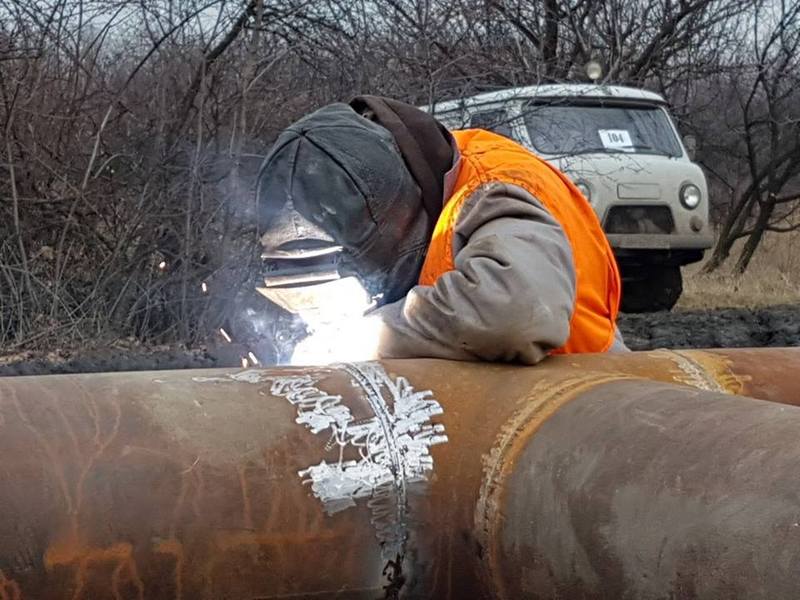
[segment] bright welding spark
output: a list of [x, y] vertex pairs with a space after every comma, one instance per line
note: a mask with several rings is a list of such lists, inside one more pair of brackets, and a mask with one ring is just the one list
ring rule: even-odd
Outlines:
[[253, 365], [258, 365], [259, 361], [256, 356], [252, 351], [248, 351], [248, 356]]
[[201, 289], [203, 293], [207, 293], [208, 291], [208, 287], [206, 282], [202, 282], [201, 287]]
[[337, 362], [352, 362], [372, 360], [378, 357], [378, 348], [383, 326], [379, 317], [367, 317], [349, 318], [333, 323], [328, 323], [312, 329], [311, 335], [300, 342], [294, 349], [291, 359], [289, 364], [307, 366], [331, 364]]
[[228, 343], [232, 343], [232, 339], [228, 333], [222, 328], [220, 328], [219, 331], [222, 336]]
[[297, 312], [311, 330], [311, 335], [302, 341], [295, 347], [290, 363], [294, 365], [321, 365], [345, 361], [362, 361], [376, 358], [382, 327], [380, 319], [376, 317], [364, 316], [365, 312], [374, 305], [366, 291], [355, 278], [347, 278], [353, 280], [344, 285], [345, 280], [328, 284], [320, 284], [306, 288], [319, 296], [316, 300]]
[[163, 260], [158, 264], [158, 268], [161, 270], [165, 270], [167, 265], [166, 261], [163, 261]]
[[241, 361], [242, 368], [246, 368], [249, 366], [248, 359], [245, 357], [243, 357], [242, 356]]

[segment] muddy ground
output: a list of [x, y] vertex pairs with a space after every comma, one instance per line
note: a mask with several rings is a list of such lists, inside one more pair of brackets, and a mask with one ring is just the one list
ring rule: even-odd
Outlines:
[[752, 309], [738, 308], [623, 315], [620, 320], [620, 327], [625, 337], [626, 343], [632, 350], [646, 350], [660, 348], [768, 347], [800, 346], [800, 305]]
[[[632, 350], [645, 350], [661, 348], [763, 347], [800, 346], [800, 306], [778, 306], [751, 310], [743, 308], [622, 315], [619, 323], [627, 344]], [[146, 348], [134, 345], [119, 344], [107, 347], [45, 354], [26, 353], [2, 356], [0, 349], [0, 376], [116, 371], [228, 367], [240, 366], [241, 356], [248, 351], [237, 346], [217, 345], [188, 350], [164, 347]]]

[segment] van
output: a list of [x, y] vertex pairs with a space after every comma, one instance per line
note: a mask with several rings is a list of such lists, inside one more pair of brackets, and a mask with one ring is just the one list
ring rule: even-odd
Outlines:
[[506, 89], [422, 107], [451, 129], [483, 128], [513, 139], [552, 164], [571, 178], [593, 207], [613, 248], [623, 279], [622, 309], [627, 312], [643, 312], [672, 309], [682, 291], [681, 266], [699, 261], [713, 242], [706, 180], [702, 170], [692, 160], [678, 133], [664, 98], [655, 93], [641, 89], [593, 84], [553, 84]]

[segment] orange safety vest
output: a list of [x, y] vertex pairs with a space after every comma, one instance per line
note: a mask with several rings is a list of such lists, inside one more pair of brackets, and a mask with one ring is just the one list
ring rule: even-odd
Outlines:
[[420, 285], [433, 285], [442, 274], [454, 270], [453, 235], [460, 211], [465, 200], [481, 186], [493, 182], [513, 184], [526, 190], [542, 203], [563, 229], [571, 246], [577, 282], [576, 298], [570, 323], [570, 334], [567, 343], [553, 353], [572, 353], [605, 352], [613, 344], [621, 290], [619, 273], [614, 256], [594, 210], [573, 183], [557, 169], [511, 140], [484, 130], [453, 131], [461, 156], [460, 171], [451, 196], [446, 202], [436, 224], [419, 280]]

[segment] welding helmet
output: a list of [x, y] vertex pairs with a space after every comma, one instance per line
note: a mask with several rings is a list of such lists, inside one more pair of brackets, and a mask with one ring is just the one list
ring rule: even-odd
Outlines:
[[[264, 257], [267, 266], [265, 295], [291, 311], [293, 303], [329, 302], [345, 286], [357, 280], [371, 299], [379, 304], [401, 299], [416, 282], [424, 259], [432, 226], [430, 216], [423, 207], [420, 187], [406, 166], [395, 139], [388, 129], [364, 117], [348, 105], [339, 103], [326, 106], [301, 119], [282, 132], [260, 169], [257, 185], [258, 218]], [[309, 294], [306, 288], [313, 285], [319, 293]]]

